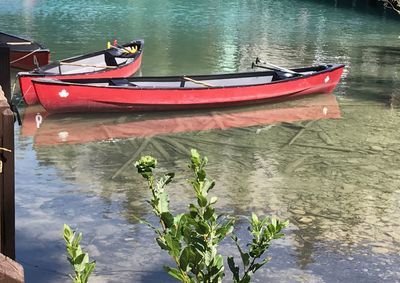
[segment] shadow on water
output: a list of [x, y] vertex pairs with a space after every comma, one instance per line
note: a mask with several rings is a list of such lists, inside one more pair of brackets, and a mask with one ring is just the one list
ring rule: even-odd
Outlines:
[[[17, 240], [20, 244], [16, 248], [16, 255], [17, 261], [23, 265], [24, 269], [25, 282], [41, 282], [45, 283], [58, 282], [66, 282], [70, 281], [68, 274], [72, 270], [69, 270], [69, 263], [68, 263], [64, 246], [62, 246], [63, 242], [62, 237], [58, 240], [32, 241], [32, 235], [26, 230], [16, 230]], [[37, 258], [33, 263], [30, 258], [32, 254], [40, 254], [41, 256]], [[51, 261], [51, 265], [47, 263]]]
[[[36, 241], [32, 244], [31, 237], [28, 233], [24, 236], [24, 231], [17, 231], [19, 236], [17, 240], [27, 244], [22, 244], [17, 247], [17, 261], [23, 265], [24, 269], [25, 282], [30, 283], [51, 283], [55, 282], [62, 283], [66, 283], [71, 282], [69, 275], [73, 273], [67, 259], [65, 248], [62, 237], [56, 240]], [[94, 251], [89, 248], [87, 241], [83, 241], [83, 247], [85, 251], [89, 250], [92, 261], [94, 257], [97, 263], [91, 282], [101, 282], [115, 283], [123, 281], [132, 282], [177, 282], [162, 270], [162, 266], [167, 264], [172, 265], [168, 260], [156, 261], [156, 265], [153, 266], [154, 257], [147, 259], [149, 263], [132, 268], [136, 264], [131, 264], [131, 267], [121, 265], [120, 268], [110, 268], [110, 263], [109, 258], [105, 255], [100, 256]], [[42, 255], [33, 262], [30, 260], [31, 254], [38, 254]], [[132, 261], [126, 255], [125, 259], [121, 257], [119, 260], [124, 260], [128, 262]], [[116, 261], [119, 255], [112, 255]], [[135, 251], [133, 250], [124, 252], [130, 253]], [[109, 278], [103, 282], [102, 278]], [[91, 230], [84, 227], [85, 231]], [[136, 278], [131, 280], [128, 278]]]
[[351, 97], [358, 100], [382, 102], [391, 107], [399, 107], [400, 88], [399, 71], [398, 67], [400, 63], [400, 48], [389, 43], [381, 46], [377, 45], [362, 44], [356, 49], [352, 50], [350, 54], [351, 58], [348, 68], [348, 72], [345, 83], [343, 87], [346, 91], [346, 96]]

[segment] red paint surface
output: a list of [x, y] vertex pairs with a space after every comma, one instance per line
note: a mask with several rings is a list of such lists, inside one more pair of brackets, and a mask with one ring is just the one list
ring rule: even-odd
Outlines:
[[15, 61], [15, 62], [11, 64], [11, 67], [23, 70], [25, 70], [29, 71], [34, 69], [37, 67], [34, 62], [34, 56], [36, 57], [38, 62], [39, 66], [43, 66], [49, 64], [50, 58], [50, 51], [48, 50], [40, 50], [42, 51], [37, 51], [33, 53], [31, 52], [33, 51], [11, 51], [10, 54], [10, 60], [11, 62]]
[[[324, 71], [320, 73], [293, 79], [257, 85], [229, 87], [200, 88], [190, 89], [181, 88], [171, 89], [143, 88], [107, 86], [100, 86], [73, 84], [59, 84], [46, 81], [35, 81], [34, 86], [40, 102], [48, 112], [91, 112], [124, 111], [174, 110], [219, 107], [254, 104], [289, 96], [296, 96], [320, 93], [329, 93], [335, 88], [340, 79], [344, 66], [340, 67]], [[67, 96], [60, 96], [60, 92], [69, 94]], [[329, 81], [325, 80], [329, 75]]]
[[44, 76], [38, 75], [25, 75], [19, 76], [19, 81], [22, 95], [24, 100], [27, 105], [31, 105], [36, 104], [39, 102], [34, 88], [32, 82], [33, 79], [43, 78], [60, 79], [76, 79], [80, 78], [84, 79], [95, 78], [105, 78], [124, 77], [128, 77], [132, 75], [139, 70], [143, 53], [141, 53], [132, 63], [119, 68], [111, 69], [105, 69], [100, 71], [80, 74], [66, 75], [48, 75]]

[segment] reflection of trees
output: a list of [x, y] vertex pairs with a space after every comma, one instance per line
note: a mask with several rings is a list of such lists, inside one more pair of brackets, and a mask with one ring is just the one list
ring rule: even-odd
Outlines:
[[380, 1], [384, 2], [385, 7], [388, 7], [394, 10], [398, 13], [400, 14], [400, 0], [382, 0]]
[[366, 12], [371, 13], [378, 14], [384, 13], [384, 7], [398, 9], [400, 1], [396, 0], [353, 0], [349, 1], [345, 0], [337, 0], [333, 1], [323, 0], [308, 0], [311, 2], [317, 2], [317, 4], [324, 4], [328, 6], [333, 6], [337, 8], [351, 9], [357, 12]]
[[[398, 64], [400, 63], [399, 57], [400, 53], [400, 48], [380, 45], [382, 46], [365, 46], [357, 52], [356, 51], [351, 55], [354, 61], [358, 60], [359, 64], [354, 64], [352, 68], [353, 75], [349, 78], [349, 82], [360, 95], [370, 94], [370, 98], [381, 99], [383, 98], [387, 100], [395, 98], [391, 103], [398, 106], [398, 101], [395, 97], [399, 95], [397, 92], [400, 86], [398, 78], [399, 74]], [[370, 87], [373, 85], [375, 86], [374, 88]]]

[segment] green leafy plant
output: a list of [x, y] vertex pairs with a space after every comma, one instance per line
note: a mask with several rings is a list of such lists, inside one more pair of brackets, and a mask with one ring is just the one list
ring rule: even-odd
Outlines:
[[272, 240], [281, 238], [285, 235], [280, 231], [289, 224], [286, 222], [281, 222], [276, 219], [270, 219], [266, 217], [260, 220], [256, 214], [252, 213], [250, 224], [251, 224], [248, 229], [252, 236], [252, 242], [246, 246], [250, 247], [247, 252], [244, 252], [239, 244], [237, 236], [233, 235], [232, 237], [240, 253], [243, 266], [243, 273], [240, 275], [240, 269], [235, 263], [233, 256], [228, 257], [228, 264], [230, 269], [233, 274], [233, 281], [236, 283], [245, 283], [250, 282], [252, 275], [260, 268], [270, 260], [263, 256], [268, 249]]
[[94, 269], [96, 264], [95, 261], [89, 262], [89, 257], [88, 253], [84, 253], [80, 245], [80, 241], [82, 240], [82, 233], [76, 234], [76, 232], [71, 229], [67, 224], [64, 224], [63, 235], [64, 239], [66, 243], [66, 248], [68, 256], [68, 260], [74, 270], [74, 276], [70, 275], [70, 276], [74, 283], [87, 283], [90, 275]]
[[[176, 267], [164, 266], [166, 272], [182, 282], [190, 283], [199, 282], [221, 282], [225, 275], [223, 257], [217, 250], [219, 243], [234, 231], [234, 218], [216, 213], [213, 206], [217, 201], [217, 197], [209, 197], [209, 193], [216, 183], [208, 178], [205, 169], [208, 162], [207, 157], [202, 158], [196, 150], [192, 149], [189, 167], [192, 171], [194, 178], [187, 180], [194, 190], [197, 202], [188, 205], [188, 212], [173, 216], [169, 209], [169, 198], [165, 188], [173, 179], [175, 173], [168, 173], [156, 180], [153, 172], [157, 165], [157, 160], [150, 156], [145, 156], [135, 163], [138, 172], [147, 180], [152, 196], [149, 201], [154, 213], [159, 219], [159, 228], [146, 221], [139, 219], [141, 223], [147, 224], [156, 234], [156, 240], [161, 249], [166, 250], [175, 262]], [[244, 253], [240, 246], [236, 235], [232, 236], [240, 252], [244, 269], [241, 274], [239, 268], [235, 263], [233, 257], [228, 257], [228, 263], [235, 282], [250, 282], [252, 274], [269, 260], [262, 258], [272, 240], [282, 237], [281, 229], [287, 226], [289, 222], [269, 221], [268, 217], [261, 220], [253, 213], [249, 229], [253, 238], [252, 242], [248, 245], [249, 251]]]

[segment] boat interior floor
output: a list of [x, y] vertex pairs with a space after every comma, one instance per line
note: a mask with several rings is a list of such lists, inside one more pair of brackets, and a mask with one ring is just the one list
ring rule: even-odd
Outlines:
[[184, 80], [183, 76], [181, 80], [169, 81], [130, 81], [127, 79], [110, 79], [109, 86], [127, 87], [150, 88], [169, 88], [173, 89], [180, 88], [196, 88], [219, 87], [241, 86], [248, 85], [255, 85], [269, 83], [272, 81], [273, 76], [262, 76], [252, 77], [234, 78], [212, 79], [197, 81]]
[[[85, 73], [93, 72], [108, 68], [109, 64], [106, 63], [105, 54], [99, 54], [99, 55], [78, 60], [69, 62], [65, 62], [65, 65], [57, 63], [53, 64], [51, 67], [43, 69], [39, 69], [38, 72], [43, 74], [62, 75], [67, 75]], [[115, 56], [116, 66], [119, 66], [127, 63], [127, 62], [132, 59], [116, 57]]]

